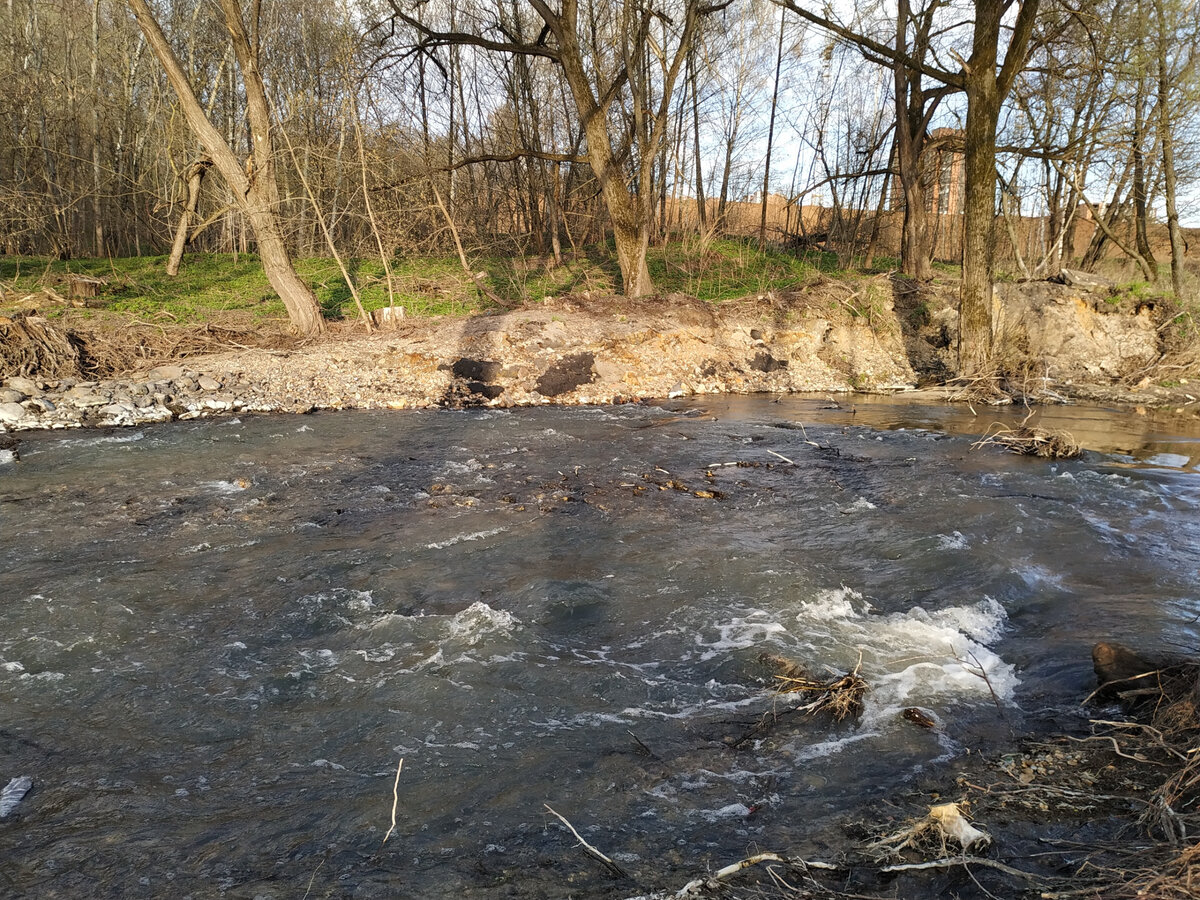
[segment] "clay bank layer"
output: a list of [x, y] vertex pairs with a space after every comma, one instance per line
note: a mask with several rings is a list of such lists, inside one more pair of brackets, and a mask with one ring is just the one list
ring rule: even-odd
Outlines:
[[[894, 391], [915, 388], [919, 375], [951, 375], [957, 322], [953, 308], [933, 295], [906, 294], [874, 279], [862, 291], [824, 286], [715, 307], [680, 295], [634, 303], [617, 298], [566, 297], [514, 311], [461, 319], [403, 319], [389, 331], [343, 335], [288, 351], [247, 349], [176, 361], [112, 381], [40, 380], [36, 373], [7, 379], [0, 390], [0, 430], [128, 425], [233, 413], [358, 408], [420, 408], [440, 406], [520, 406], [550, 403], [595, 404], [712, 393]], [[997, 293], [997, 334], [1008, 371], [1021, 370], [1047, 390], [1120, 383], [1153, 365], [1162, 352], [1153, 310], [1070, 286], [1037, 283], [1001, 286]]]

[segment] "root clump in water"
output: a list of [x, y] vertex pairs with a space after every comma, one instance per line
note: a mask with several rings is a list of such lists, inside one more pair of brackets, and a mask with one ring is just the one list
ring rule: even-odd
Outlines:
[[1069, 432], [1053, 431], [1028, 425], [1028, 418], [1015, 428], [997, 425], [988, 430], [984, 437], [972, 444], [972, 450], [990, 446], [997, 446], [1017, 454], [1050, 459], [1072, 459], [1078, 457], [1082, 449]]

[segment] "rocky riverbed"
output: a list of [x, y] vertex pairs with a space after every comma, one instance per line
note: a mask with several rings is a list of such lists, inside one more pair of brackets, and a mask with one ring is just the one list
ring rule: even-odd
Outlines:
[[[848, 287], [829, 281], [779, 296], [770, 294], [717, 307], [678, 295], [639, 304], [612, 297], [569, 296], [522, 309], [459, 319], [400, 319], [392, 328], [368, 334], [350, 324], [322, 340], [284, 350], [244, 348], [158, 364], [103, 381], [71, 377], [42, 378], [35, 370], [0, 379], [0, 431], [134, 425], [239, 413], [304, 412], [321, 409], [612, 403], [713, 393], [902, 391], [952, 373], [957, 321], [950, 294]], [[1162, 333], [1151, 305], [1077, 287], [1041, 283], [1000, 287], [996, 312], [1010, 369], [1024, 370], [1027, 392], [1053, 399], [1074, 396], [1154, 405], [1195, 403], [1186, 375], [1177, 374], [1169, 389], [1153, 383], [1148, 374], [1163, 357]]]

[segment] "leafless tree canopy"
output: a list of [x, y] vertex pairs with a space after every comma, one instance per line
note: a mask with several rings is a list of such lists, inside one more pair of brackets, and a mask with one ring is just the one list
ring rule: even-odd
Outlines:
[[[627, 295], [653, 293], [645, 248], [680, 233], [731, 234], [836, 251], [845, 266], [894, 255], [896, 268], [916, 280], [928, 279], [935, 259], [963, 263], [964, 364], [987, 368], [990, 288], [996, 262], [1029, 277], [1052, 274], [1068, 260], [1088, 268], [1118, 257], [1149, 281], [1164, 273], [1178, 295], [1186, 291], [1186, 225], [1197, 221], [1200, 10], [1196, 0], [883, 0], [852, 4], [734, 0], [353, 0], [338, 5], [279, 0], [3, 0], [0, 109], [0, 251], [61, 257], [157, 254], [189, 249], [272, 252], [271, 213], [282, 254], [365, 256], [455, 252], [463, 261], [485, 252], [553, 258], [611, 241]], [[163, 46], [144, 25], [156, 22]]]

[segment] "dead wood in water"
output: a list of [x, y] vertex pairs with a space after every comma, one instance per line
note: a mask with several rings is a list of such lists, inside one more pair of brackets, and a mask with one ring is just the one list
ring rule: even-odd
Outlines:
[[857, 717], [863, 710], [863, 698], [869, 688], [867, 683], [859, 674], [861, 658], [853, 671], [832, 679], [822, 679], [813, 675], [801, 664], [773, 654], [765, 653], [758, 658], [776, 669], [777, 695], [801, 694], [806, 701], [781, 711], [773, 710], [768, 712], [753, 726], [729, 745], [735, 749], [741, 748], [752, 740], [765, 734], [786, 717], [796, 714], [804, 714], [811, 717], [823, 712], [829, 712], [837, 722], [851, 716]]
[[859, 674], [862, 658], [852, 671], [832, 680], [823, 680], [813, 677], [800, 665], [781, 657], [765, 654], [761, 659], [774, 665], [780, 670], [776, 675], [779, 694], [801, 693], [813, 698], [810, 702], [798, 707], [798, 711], [814, 714], [824, 711], [829, 711], [838, 722], [850, 716], [859, 716], [863, 710], [863, 698], [868, 689], [867, 683]]
[[1082, 449], [1069, 432], [1053, 431], [1028, 425], [1029, 415], [1018, 426], [1014, 428], [998, 425], [993, 425], [983, 437], [971, 445], [973, 450], [989, 446], [999, 446], [1013, 453], [1051, 459], [1069, 459], [1078, 457]]

